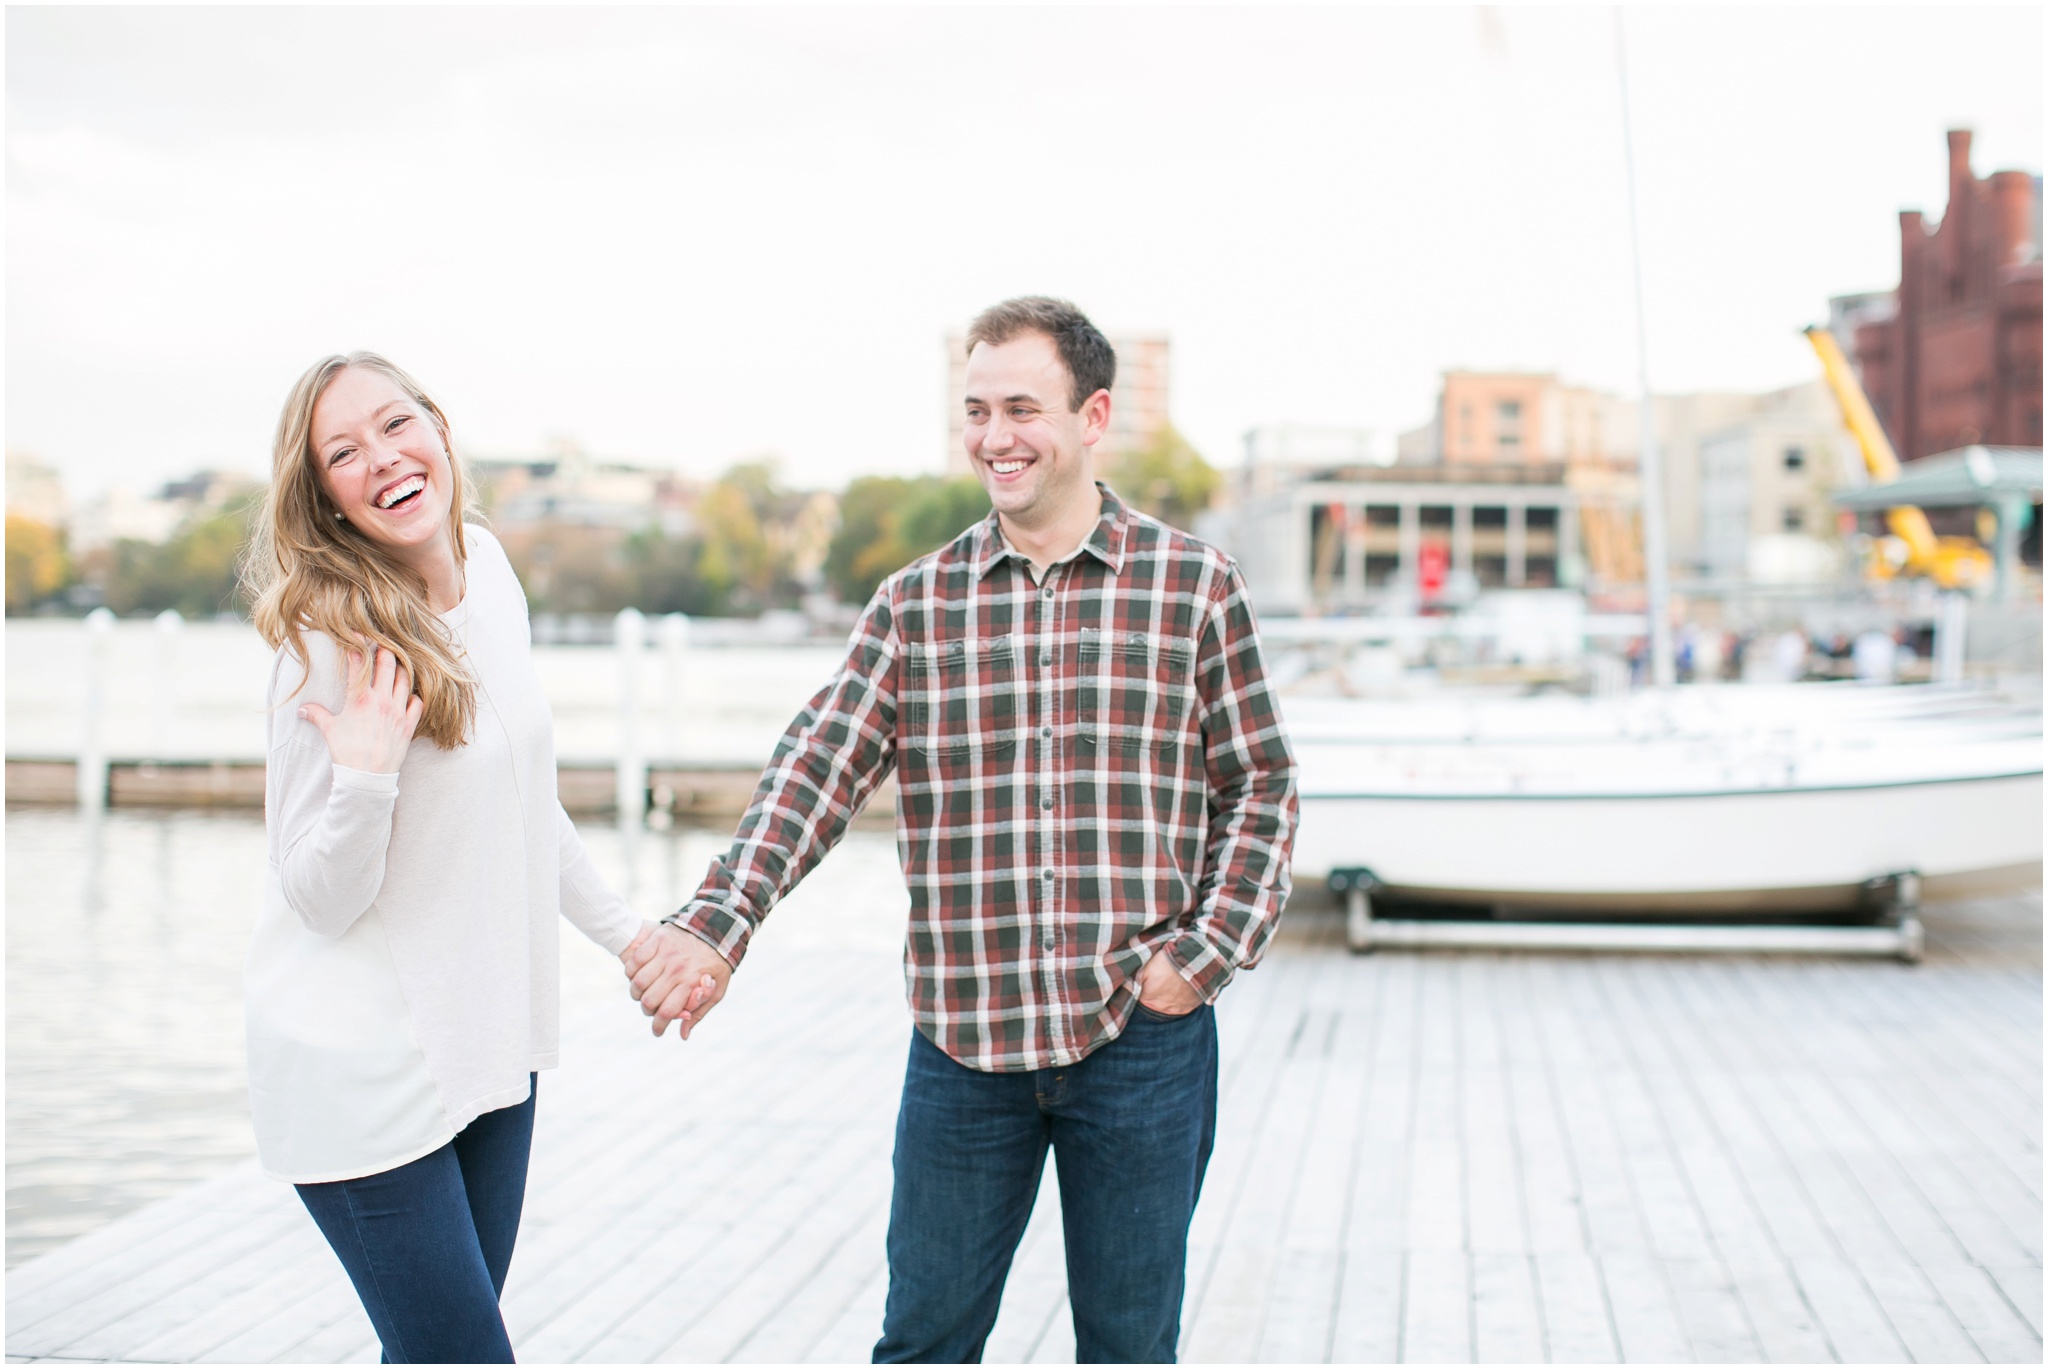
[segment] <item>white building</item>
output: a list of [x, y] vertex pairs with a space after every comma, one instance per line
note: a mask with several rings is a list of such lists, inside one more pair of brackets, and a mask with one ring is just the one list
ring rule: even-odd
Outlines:
[[1688, 569], [1710, 582], [1783, 583], [1832, 579], [1843, 562], [1828, 495], [1845, 486], [1862, 483], [1860, 459], [1822, 382], [1814, 382], [1758, 397], [1753, 412], [1699, 435], [1697, 525]]
[[1566, 483], [1563, 466], [1531, 464], [1514, 466], [1356, 467], [1332, 470], [1243, 501], [1207, 526], [1221, 545], [1237, 559], [1260, 612], [1280, 614], [1368, 607], [1390, 596], [1412, 596], [1419, 581], [1424, 544], [1437, 543], [1447, 555], [1450, 582], [1477, 588], [1556, 587], [1578, 583], [1583, 573], [1580, 534], [1582, 494]]
[[670, 537], [687, 535], [696, 528], [691, 509], [699, 492], [697, 485], [671, 471], [596, 459], [572, 443], [560, 443], [550, 455], [537, 459], [478, 460], [471, 463], [475, 478], [486, 487], [493, 522], [506, 527], [549, 522], [637, 531], [654, 526]]

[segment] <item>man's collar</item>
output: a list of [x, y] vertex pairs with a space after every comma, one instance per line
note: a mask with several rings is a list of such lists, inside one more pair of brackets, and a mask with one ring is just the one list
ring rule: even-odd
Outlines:
[[[1093, 554], [1115, 574], [1121, 571], [1130, 522], [1128, 511], [1107, 486], [1098, 481], [1095, 485], [1101, 494], [1102, 510], [1098, 523], [1079, 549]], [[998, 514], [992, 511], [978, 527], [972, 567], [977, 580], [985, 577], [992, 568], [1006, 558], [1013, 556], [1025, 561], [1023, 554], [1010, 547], [1002, 533]]]

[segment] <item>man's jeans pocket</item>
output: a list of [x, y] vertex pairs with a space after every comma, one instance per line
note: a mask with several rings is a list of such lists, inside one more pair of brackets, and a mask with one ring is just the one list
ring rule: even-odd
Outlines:
[[1201, 1005], [1180, 1014], [1169, 1014], [1152, 1009], [1140, 1000], [1134, 1000], [1137, 1015], [1145, 1019], [1164, 1024], [1174, 1024], [1186, 1022], [1198, 1012]]

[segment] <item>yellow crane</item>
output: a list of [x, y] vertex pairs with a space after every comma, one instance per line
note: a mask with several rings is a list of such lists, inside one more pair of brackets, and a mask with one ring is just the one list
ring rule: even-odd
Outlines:
[[[1991, 556], [1977, 540], [1968, 537], [1936, 536], [1922, 508], [1901, 505], [1885, 513], [1890, 536], [1880, 541], [1885, 553], [1872, 557], [1869, 572], [1878, 579], [1902, 575], [1928, 576], [1944, 589], [1966, 589], [1987, 581], [1994, 571]], [[1831, 332], [1814, 325], [1802, 330], [1820, 360], [1826, 378], [1873, 481], [1882, 484], [1897, 479], [1902, 467], [1862, 388]]]

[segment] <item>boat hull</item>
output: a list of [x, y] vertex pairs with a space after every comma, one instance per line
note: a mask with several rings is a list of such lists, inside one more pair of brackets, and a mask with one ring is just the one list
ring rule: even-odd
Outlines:
[[1303, 793], [1294, 867], [1297, 884], [1322, 879], [1336, 867], [1369, 867], [1390, 892], [1451, 900], [1579, 910], [1804, 911], [1852, 907], [1865, 881], [1917, 870], [1933, 894], [2038, 882], [2042, 857], [2042, 778], [2035, 773], [1896, 784], [1715, 793], [1540, 796]]

